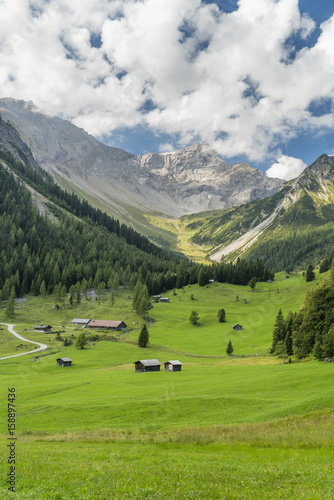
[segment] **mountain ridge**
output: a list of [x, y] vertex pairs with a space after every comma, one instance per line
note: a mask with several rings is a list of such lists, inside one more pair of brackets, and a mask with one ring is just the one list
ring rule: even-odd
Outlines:
[[273, 194], [282, 184], [282, 180], [267, 177], [260, 171], [246, 164], [229, 165], [206, 143], [196, 144], [172, 153], [148, 153], [139, 157], [117, 148], [105, 145], [71, 123], [59, 117], [51, 117], [40, 112], [33, 104], [4, 97], [0, 102], [0, 114], [17, 129], [23, 141], [27, 143], [39, 165], [50, 173], [59, 182], [63, 182], [78, 188], [99, 200], [115, 215], [122, 216], [135, 223], [134, 211], [157, 214], [167, 217], [177, 217], [186, 213], [228, 207]]

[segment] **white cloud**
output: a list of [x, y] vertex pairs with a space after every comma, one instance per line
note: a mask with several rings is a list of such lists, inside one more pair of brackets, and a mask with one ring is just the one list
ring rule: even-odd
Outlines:
[[290, 180], [298, 177], [307, 166], [302, 160], [297, 158], [282, 155], [278, 158], [277, 163], [274, 163], [266, 172], [267, 177], [274, 177], [287, 180]]
[[[0, 95], [34, 101], [42, 110], [65, 116], [94, 135], [108, 135], [121, 128], [143, 125], [155, 131], [179, 137], [180, 146], [199, 140], [210, 141], [226, 159], [243, 153], [252, 161], [259, 161], [278, 153], [279, 145], [302, 131], [314, 131], [334, 128], [334, 115], [313, 116], [309, 110], [310, 103], [334, 98], [334, 16], [321, 26], [321, 34], [313, 48], [306, 47], [295, 54], [286, 42], [296, 36], [305, 40], [316, 26], [309, 16], [299, 14], [298, 0], [239, 0], [239, 9], [229, 14], [222, 13], [215, 4], [205, 4], [198, 0], [78, 0], [3, 0], [0, 4], [1, 31], [0, 36]], [[101, 46], [91, 43], [91, 36], [101, 39]]]

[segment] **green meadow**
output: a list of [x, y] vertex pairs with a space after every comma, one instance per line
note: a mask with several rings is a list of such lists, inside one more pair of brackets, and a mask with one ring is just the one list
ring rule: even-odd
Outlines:
[[[1, 398], [0, 463], [0, 497], [26, 499], [176, 499], [333, 498], [333, 435], [334, 365], [313, 360], [287, 362], [268, 353], [275, 317], [280, 306], [285, 316], [291, 310], [299, 310], [308, 289], [314, 287], [318, 280], [307, 284], [300, 274], [279, 273], [274, 283], [258, 283], [253, 293], [250, 288], [216, 283], [203, 287], [195, 285], [163, 295], [170, 297], [170, 303], [156, 303], [150, 311], [150, 346], [144, 349], [137, 346], [137, 339], [144, 320], [131, 310], [131, 292], [120, 289], [113, 305], [108, 293], [100, 300], [84, 300], [72, 309], [65, 305], [59, 310], [52, 309], [53, 297], [31, 297], [17, 304], [14, 319], [6, 319], [4, 306], [0, 310], [0, 322], [15, 323], [14, 330], [27, 339], [47, 344], [48, 350], [0, 361]], [[65, 348], [54, 334], [35, 333], [32, 328], [39, 323], [51, 324], [55, 332], [74, 341], [83, 330], [69, 324], [74, 317], [123, 320], [128, 326], [126, 333], [107, 333], [109, 340], [88, 343], [86, 349], [78, 350], [73, 344]], [[16, 431], [16, 493], [8, 491], [7, 477], [8, 469], [7, 395], [9, 388], [15, 388]], [[170, 359], [179, 359], [183, 364], [181, 372], [134, 373], [134, 361], [157, 357], [162, 363]], [[0, 357], [34, 348], [13, 336], [0, 324]], [[70, 357], [74, 361], [71, 368], [56, 367], [57, 357]], [[199, 313], [199, 326], [191, 325], [188, 318], [192, 309]], [[225, 308], [227, 323], [218, 323], [217, 314], [219, 308]], [[226, 345], [231, 339], [234, 349], [233, 356], [226, 356]], [[244, 330], [233, 333], [232, 325], [239, 322]]]

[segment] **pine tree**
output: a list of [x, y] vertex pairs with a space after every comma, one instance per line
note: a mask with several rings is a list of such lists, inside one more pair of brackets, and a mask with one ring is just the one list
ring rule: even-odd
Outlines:
[[294, 316], [292, 312], [293, 311], [289, 311], [284, 324], [285, 337], [285, 341], [284, 339], [286, 353], [290, 356], [293, 354], [293, 349], [292, 332]]
[[81, 301], [81, 287], [80, 282], [77, 282], [76, 287], [76, 304], [79, 305]]
[[316, 340], [315, 344], [314, 345], [313, 350], [312, 352], [314, 357], [319, 360], [322, 359], [323, 355], [322, 347], [321, 344], [320, 340]]
[[326, 357], [330, 357], [330, 358], [334, 357], [334, 324], [332, 324], [327, 333], [323, 336], [322, 343], [322, 348], [323, 356]]
[[16, 296], [15, 293], [15, 288], [16, 287], [12, 286], [11, 293], [9, 298], [7, 302], [6, 311], [5, 311], [7, 316], [9, 317], [13, 317], [15, 315], [14, 300]]
[[46, 295], [46, 285], [44, 279], [41, 284], [39, 292], [42, 297], [45, 297]]
[[313, 266], [310, 264], [306, 272], [306, 282], [309, 282], [314, 280], [315, 279], [315, 275]]
[[218, 318], [219, 322], [226, 322], [226, 314], [224, 309], [220, 309], [218, 312]]
[[281, 308], [280, 308], [275, 321], [273, 333], [273, 337], [271, 349], [271, 353], [275, 353], [276, 346], [278, 342], [286, 340], [285, 339], [284, 319]]
[[189, 320], [193, 325], [198, 325], [199, 317], [199, 315], [197, 311], [193, 310], [190, 315]]
[[142, 328], [138, 339], [138, 345], [143, 348], [147, 347], [147, 345], [149, 341], [149, 334], [148, 329], [146, 323], [145, 323]]
[[256, 277], [253, 277], [249, 282], [249, 286], [250, 286], [253, 292], [254, 292], [256, 285], [257, 281]]
[[232, 355], [233, 351], [234, 351], [233, 346], [231, 341], [229, 341], [226, 349], [226, 354], [230, 356]]

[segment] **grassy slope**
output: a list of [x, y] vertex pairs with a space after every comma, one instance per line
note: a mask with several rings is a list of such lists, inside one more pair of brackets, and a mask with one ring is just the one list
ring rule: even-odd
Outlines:
[[174, 232], [164, 228], [159, 224], [154, 223], [155, 220], [161, 220], [160, 217], [156, 217], [152, 215], [152, 224], [151, 221], [151, 217], [147, 215], [140, 210], [125, 203], [122, 205], [115, 205], [111, 200], [108, 204], [104, 200], [83, 191], [63, 177], [59, 175], [55, 175], [57, 182], [64, 190], [76, 194], [79, 198], [87, 200], [93, 207], [101, 210], [122, 223], [129, 225], [141, 234], [147, 237], [157, 244], [165, 248], [169, 248], [173, 250], [179, 251], [177, 243], [177, 237], [172, 233]]
[[[332, 488], [330, 465], [333, 458], [333, 439], [329, 430], [331, 423], [333, 365], [314, 362], [281, 365], [279, 360], [269, 357], [227, 358], [224, 352], [234, 318], [246, 328], [232, 339], [237, 354], [250, 354], [270, 344], [273, 321], [280, 305], [285, 313], [301, 304], [307, 287], [313, 287], [315, 283], [306, 284], [298, 273], [287, 280], [283, 275], [271, 286], [280, 293], [269, 291], [269, 284], [258, 284], [254, 294], [245, 288], [226, 285], [194, 286], [171, 297], [171, 304], [156, 304], [150, 314], [156, 321], [150, 329], [152, 347], [144, 350], [129, 341], [137, 338], [141, 320], [130, 309], [128, 292], [122, 292], [112, 309], [110, 302], [91, 301], [71, 310], [51, 311], [51, 300], [31, 299], [17, 312], [17, 330], [29, 339], [51, 339], [51, 335], [35, 334], [30, 329], [38, 319], [65, 327], [67, 336], [82, 331], [68, 326], [73, 316], [124, 319], [133, 329], [124, 338], [130, 342], [101, 342], [82, 351], [72, 347], [64, 348], [52, 339], [53, 348], [36, 363], [30, 355], [0, 362], [1, 387], [16, 387], [17, 399], [17, 425], [19, 457], [17, 498], [51, 499], [86, 498], [236, 498], [267, 498], [275, 492], [276, 498], [325, 498]], [[181, 373], [135, 373], [132, 362], [138, 359], [155, 357], [162, 361], [178, 358], [184, 363]], [[71, 369], [57, 368], [55, 360], [60, 356], [69, 356], [75, 361]], [[200, 327], [186, 324], [192, 307], [200, 312]], [[221, 326], [215, 317], [219, 307], [225, 307], [229, 323]], [[0, 490], [5, 498], [7, 464], [2, 460]], [[6, 456], [6, 430], [2, 427], [1, 454]], [[6, 390], [1, 399], [1, 420], [5, 422]], [[6, 321], [4, 310], [0, 310], [0, 321]], [[189, 292], [194, 293], [196, 301], [189, 301]], [[307, 419], [301, 417], [308, 412], [316, 412]]]

